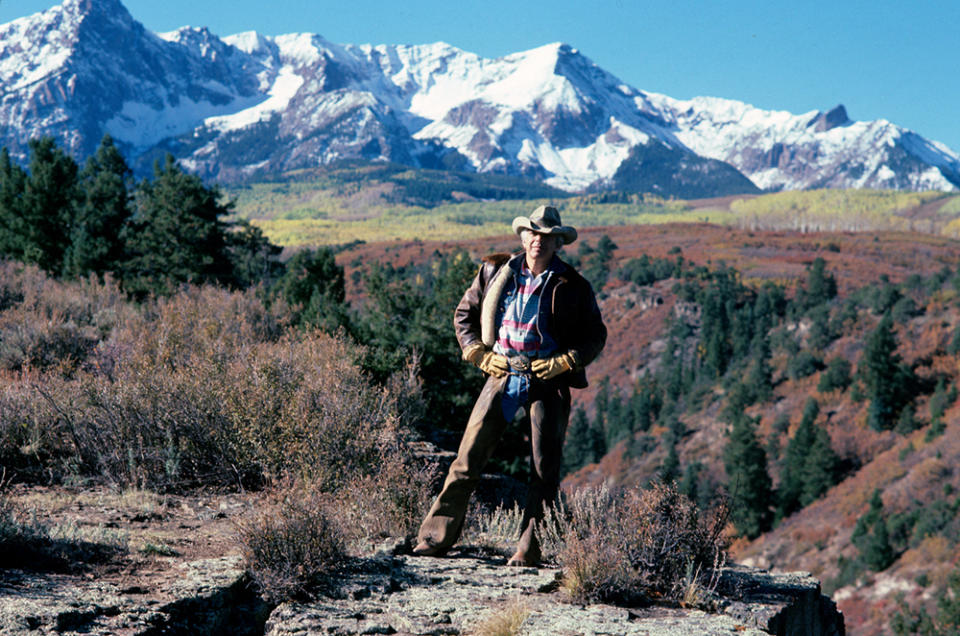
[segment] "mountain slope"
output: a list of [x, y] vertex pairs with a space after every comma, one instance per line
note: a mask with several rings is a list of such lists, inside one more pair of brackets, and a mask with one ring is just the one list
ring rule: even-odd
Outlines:
[[[67, 0], [59, 7], [0, 26], [0, 142], [23, 160], [28, 138], [54, 134], [78, 157], [89, 154], [106, 131], [116, 138], [143, 171], [162, 152], [171, 151], [189, 167], [207, 177], [237, 181], [256, 175], [317, 166], [341, 159], [390, 161], [423, 168], [448, 168], [532, 177], [568, 191], [642, 186], [664, 194], [680, 196], [819, 187], [853, 187], [956, 190], [960, 184], [960, 156], [944, 146], [885, 121], [852, 122], [841, 106], [826, 113], [794, 114], [761, 110], [740, 102], [707, 97], [683, 101], [629, 87], [567, 44], [558, 43], [488, 60], [445, 44], [359, 46], [334, 44], [313, 33], [267, 37], [251, 31], [221, 39], [204, 29], [184, 28], [169, 34], [153, 35], [131, 17], [119, 0]], [[659, 155], [658, 169], [636, 181], [617, 174], [630, 157]]]

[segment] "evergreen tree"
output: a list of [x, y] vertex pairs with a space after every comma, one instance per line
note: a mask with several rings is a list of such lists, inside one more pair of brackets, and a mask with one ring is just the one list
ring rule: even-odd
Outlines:
[[891, 565], [896, 558], [896, 554], [891, 544], [880, 492], [877, 488], [871, 498], [868, 511], [857, 520], [852, 536], [852, 541], [859, 551], [865, 565], [875, 571], [882, 571]]
[[596, 442], [592, 427], [584, 407], [578, 406], [574, 411], [567, 430], [563, 454], [564, 473], [569, 474], [586, 465], [596, 462], [599, 458], [597, 454]]
[[701, 305], [701, 345], [703, 366], [711, 378], [720, 378], [725, 372], [732, 353], [732, 349], [729, 338], [730, 330], [730, 320], [727, 311], [727, 303], [720, 288], [712, 285], [706, 289]]
[[874, 430], [891, 430], [897, 423], [898, 417], [904, 405], [909, 402], [915, 379], [912, 371], [903, 364], [897, 351], [898, 343], [893, 328], [892, 318], [887, 313], [877, 327], [868, 337], [863, 355], [858, 367], [858, 375], [865, 387], [870, 403], [868, 411], [868, 421]]
[[643, 382], [640, 386], [634, 389], [634, 392], [629, 402], [629, 409], [631, 413], [631, 433], [642, 432], [648, 431], [651, 425], [656, 418], [656, 410], [652, 387], [650, 382]]
[[764, 332], [758, 332], [754, 340], [752, 359], [746, 382], [751, 394], [752, 402], [767, 402], [773, 397], [773, 391], [772, 370], [770, 366], [771, 353], [768, 334]]
[[835, 338], [830, 321], [830, 313], [827, 305], [817, 305], [808, 312], [812, 320], [808, 335], [807, 343], [809, 348], [816, 351], [821, 351], [827, 347]]
[[731, 520], [739, 533], [749, 539], [755, 538], [770, 528], [772, 519], [771, 503], [773, 499], [771, 481], [768, 473], [766, 456], [755, 434], [756, 421], [742, 413], [734, 417], [724, 452], [724, 460], [727, 473], [731, 504]]
[[567, 434], [563, 444], [563, 473], [569, 474], [588, 464], [593, 451], [590, 436], [590, 421], [587, 417], [587, 413], [582, 406], [578, 406], [570, 418], [570, 424], [567, 428]]
[[22, 260], [36, 264], [53, 275], [60, 275], [63, 271], [65, 254], [69, 245], [78, 197], [78, 167], [74, 160], [63, 152], [50, 136], [29, 141], [30, 154], [29, 173], [24, 186], [21, 229], [23, 242]]
[[802, 476], [802, 490], [800, 498], [800, 507], [807, 506], [822, 495], [830, 488], [837, 483], [839, 468], [839, 459], [832, 447], [829, 435], [825, 428], [814, 424], [813, 431], [813, 439], [808, 451], [803, 465]]
[[235, 223], [234, 231], [227, 235], [227, 245], [233, 272], [233, 281], [239, 288], [247, 288], [262, 282], [265, 286], [270, 287], [283, 275], [285, 268], [279, 257], [283, 250], [280, 246], [272, 244], [260, 229], [245, 219]]
[[65, 260], [65, 273], [69, 276], [83, 276], [91, 272], [101, 275], [108, 271], [119, 272], [126, 256], [121, 234], [122, 229], [131, 217], [129, 186], [131, 171], [109, 135], [105, 135], [94, 155], [89, 158], [79, 176], [80, 197], [75, 220], [70, 234], [70, 245]]
[[800, 508], [804, 490], [804, 474], [807, 454], [814, 441], [815, 435], [815, 421], [819, 414], [819, 405], [815, 399], [809, 398], [805, 404], [801, 421], [787, 445], [781, 467], [780, 481], [777, 493], [778, 499], [777, 518], [785, 518]]
[[26, 172], [11, 160], [8, 150], [4, 147], [0, 151], [0, 257], [5, 257], [16, 260], [23, 260], [25, 246], [24, 239], [26, 235], [23, 202], [25, 187], [27, 176]]
[[134, 217], [124, 230], [123, 237], [129, 254], [122, 280], [127, 291], [140, 296], [150, 293], [170, 294], [181, 284], [226, 283], [231, 280], [231, 264], [227, 250], [226, 223], [220, 218], [230, 213], [231, 205], [219, 203], [220, 193], [215, 187], [206, 187], [198, 177], [186, 173], [176, 164], [172, 155], [167, 154], [162, 166], [157, 162], [154, 166], [154, 177], [152, 181], [143, 180], [136, 189]]
[[704, 468], [703, 464], [697, 461], [693, 461], [685, 465], [683, 472], [682, 478], [678, 487], [680, 492], [686, 496], [692, 501], [696, 502], [705, 508], [703, 497], [704, 494], [700, 484], [700, 476]]
[[[413, 272], [398, 272], [379, 265], [372, 267], [365, 278], [368, 302], [364, 313], [351, 321], [350, 328], [356, 340], [365, 346], [362, 367], [376, 380], [382, 382], [414, 360], [419, 361], [419, 374], [425, 389], [426, 410], [418, 422], [425, 435], [459, 426], [467, 419], [485, 378], [479, 371], [463, 361], [451, 318], [457, 303], [476, 272], [476, 265], [464, 250], [444, 255], [436, 254], [432, 260]], [[494, 459], [494, 465], [520, 466], [514, 457], [523, 450], [522, 435], [517, 427], [510, 427]], [[339, 279], [334, 293], [318, 294], [340, 298]], [[331, 253], [328, 265], [334, 266]], [[505, 458], [502, 453], [512, 453]]]
[[837, 286], [836, 279], [826, 271], [826, 263], [822, 257], [817, 257], [809, 267], [807, 273], [807, 279], [804, 297], [804, 302], [805, 308], [811, 308], [826, 302], [834, 298], [837, 294]]
[[824, 393], [836, 390], [846, 390], [849, 386], [851, 382], [851, 365], [849, 361], [843, 357], [837, 356], [830, 360], [825, 370], [821, 375], [817, 388], [819, 392]]
[[664, 440], [666, 447], [666, 454], [658, 472], [659, 480], [665, 484], [675, 482], [679, 476], [680, 463], [676, 448], [676, 441], [673, 436], [669, 436]]
[[582, 260], [580, 271], [596, 291], [602, 289], [608, 278], [613, 257], [613, 253], [617, 246], [608, 235], [604, 234], [599, 240], [596, 247], [592, 248], [584, 241], [577, 252]]
[[298, 252], [287, 262], [284, 273], [275, 286], [275, 292], [282, 297], [293, 309], [298, 323], [310, 327], [317, 327], [330, 332], [347, 323], [345, 300], [345, 280], [343, 267], [336, 263], [333, 251], [329, 248], [322, 248], [315, 250], [306, 249]]

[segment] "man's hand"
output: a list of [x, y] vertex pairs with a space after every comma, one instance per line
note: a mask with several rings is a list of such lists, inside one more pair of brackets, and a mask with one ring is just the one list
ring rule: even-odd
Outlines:
[[577, 366], [578, 362], [578, 357], [575, 351], [568, 351], [568, 352], [557, 354], [548, 358], [533, 360], [531, 364], [531, 370], [538, 379], [543, 380], [548, 380], [566, 372], [574, 370]]
[[472, 363], [479, 368], [485, 373], [494, 377], [499, 378], [504, 377], [508, 373], [510, 366], [507, 358], [488, 349], [481, 343], [476, 343], [466, 348], [463, 352], [463, 359]]

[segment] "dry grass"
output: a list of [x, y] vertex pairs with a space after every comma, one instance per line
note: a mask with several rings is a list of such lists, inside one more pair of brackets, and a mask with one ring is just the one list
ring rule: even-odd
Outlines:
[[726, 545], [721, 534], [727, 515], [722, 508], [706, 516], [672, 486], [656, 484], [648, 489], [613, 493], [603, 488], [578, 491], [571, 499], [565, 515], [560, 516], [562, 544], [557, 556], [564, 573], [563, 585], [574, 601], [581, 602], [624, 602], [665, 601], [701, 606], [706, 605], [717, 584], [717, 570], [725, 563]]
[[473, 636], [518, 636], [524, 623], [531, 613], [530, 607], [521, 599], [517, 598], [502, 607], [493, 609], [488, 617], [478, 625], [469, 633]]
[[23, 568], [41, 571], [49, 570], [58, 571], [82, 570], [93, 564], [105, 561], [128, 550], [127, 539], [123, 533], [109, 528], [82, 526], [75, 523], [48, 524], [40, 521], [37, 511], [13, 503], [6, 495], [0, 495], [0, 568]]

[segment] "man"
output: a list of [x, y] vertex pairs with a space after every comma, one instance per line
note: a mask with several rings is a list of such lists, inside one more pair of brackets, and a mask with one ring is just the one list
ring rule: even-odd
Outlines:
[[454, 325], [464, 358], [489, 375], [468, 421], [457, 456], [450, 467], [444, 486], [421, 526], [414, 554], [425, 556], [442, 556], [459, 539], [468, 502], [494, 447], [520, 407], [525, 408], [530, 421], [532, 477], [517, 548], [507, 565], [536, 565], [542, 557], [535, 527], [544, 516], [544, 506], [553, 503], [558, 491], [564, 436], [570, 412], [570, 389], [587, 387], [584, 367], [596, 358], [605, 344], [606, 332], [591, 285], [555, 254], [560, 247], [577, 239], [576, 229], [562, 225], [559, 212], [554, 207], [540, 206], [528, 217], [516, 217], [512, 228], [521, 238], [524, 253], [486, 256], [478, 273], [455, 310]]

